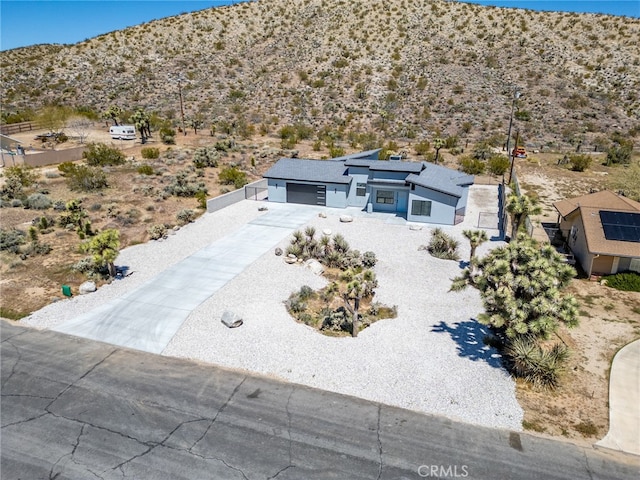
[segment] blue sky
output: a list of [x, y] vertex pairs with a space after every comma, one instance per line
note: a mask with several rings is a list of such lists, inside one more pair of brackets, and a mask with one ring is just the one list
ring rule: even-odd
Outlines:
[[[164, 17], [242, 1], [243, 0], [186, 0], [182, 1], [170, 0], [78, 0], [74, 1], [62, 0], [35, 1], [31, 0], [0, 0], [0, 50], [6, 50], [18, 47], [44, 43], [76, 43], [95, 36]], [[488, 5], [524, 8], [535, 10], [588, 12], [640, 17], [640, 0], [470, 0], [470, 2]]]

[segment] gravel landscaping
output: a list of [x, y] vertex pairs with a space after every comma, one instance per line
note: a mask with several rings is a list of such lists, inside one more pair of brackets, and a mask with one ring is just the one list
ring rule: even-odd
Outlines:
[[[270, 250], [192, 312], [162, 354], [182, 357], [271, 376], [285, 380], [423, 412], [435, 414], [486, 426], [521, 430], [522, 410], [516, 400], [514, 382], [501, 366], [497, 353], [481, 342], [486, 330], [473, 319], [483, 310], [478, 292], [472, 289], [457, 293], [449, 293], [450, 280], [461, 271], [459, 263], [434, 258], [417, 248], [428, 243], [430, 228], [426, 225], [420, 230], [411, 230], [402, 219], [391, 216], [348, 211], [355, 217], [353, 223], [340, 223], [339, 217], [343, 210], [326, 209], [327, 217], [314, 216], [311, 222], [319, 232], [328, 229], [345, 237], [353, 249], [374, 251], [379, 259], [375, 269], [379, 283], [375, 299], [384, 304], [398, 307], [398, 318], [379, 321], [361, 332], [358, 337], [327, 337], [304, 325], [296, 323], [288, 314], [283, 303], [291, 293], [306, 284], [317, 290], [327, 281], [301, 266], [287, 264]], [[121, 252], [116, 264], [128, 266], [132, 274], [90, 294], [54, 303], [22, 320], [22, 324], [42, 328], [52, 328], [135, 288], [163, 270], [264, 213], [257, 210], [262, 203], [244, 201], [218, 212], [207, 214], [163, 241], [132, 247]], [[473, 186], [465, 223], [443, 229], [460, 240], [462, 260], [467, 260], [469, 246], [461, 233], [463, 229], [476, 227], [479, 211], [494, 210], [496, 187]], [[244, 325], [230, 330], [219, 321], [225, 309], [242, 316]], [[493, 240], [478, 248], [479, 255], [501, 243]], [[288, 238], [275, 247], [287, 248]], [[273, 210], [279, 205], [267, 204]]]

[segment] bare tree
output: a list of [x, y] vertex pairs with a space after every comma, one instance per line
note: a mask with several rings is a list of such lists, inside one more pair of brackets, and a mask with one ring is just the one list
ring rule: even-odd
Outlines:
[[83, 117], [72, 119], [72, 120], [68, 122], [68, 127], [74, 136], [78, 138], [81, 144], [84, 144], [93, 125], [93, 122], [87, 118]]

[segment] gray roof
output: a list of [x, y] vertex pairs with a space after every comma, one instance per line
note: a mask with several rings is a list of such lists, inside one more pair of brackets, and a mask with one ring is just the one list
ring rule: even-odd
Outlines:
[[378, 171], [402, 172], [413, 173], [418, 173], [422, 171], [423, 167], [423, 163], [414, 162], [392, 161], [370, 160], [362, 160], [357, 159], [353, 160], [347, 160], [345, 163], [346, 166], [361, 167], [366, 167], [371, 170]]
[[441, 166], [430, 163], [423, 163], [425, 169], [418, 175], [412, 174], [407, 177], [406, 181], [429, 189], [434, 190], [457, 197], [462, 197], [465, 187], [474, 183], [474, 176]]
[[281, 179], [294, 181], [322, 182], [327, 183], [350, 184], [351, 178], [346, 173], [346, 168], [343, 162], [332, 160], [312, 160], [302, 159], [282, 158], [262, 176], [266, 178]]
[[333, 158], [332, 160], [337, 161], [346, 161], [352, 159], [366, 159], [377, 160], [379, 152], [383, 149], [380, 148], [376, 149], [360, 152], [349, 154], [344, 156], [338, 157]]

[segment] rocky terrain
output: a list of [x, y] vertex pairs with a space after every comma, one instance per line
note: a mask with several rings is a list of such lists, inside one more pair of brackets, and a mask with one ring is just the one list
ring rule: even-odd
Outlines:
[[266, 132], [298, 122], [357, 147], [367, 143], [362, 137], [374, 132], [381, 137], [417, 141], [438, 135], [459, 137], [460, 143], [493, 137], [504, 142], [515, 89], [524, 93], [515, 103], [515, 127], [526, 145], [533, 148], [594, 148], [600, 138], [616, 131], [632, 136], [639, 135], [640, 99], [640, 19], [596, 14], [556, 13], [490, 7], [438, 0], [260, 0], [165, 18], [93, 38], [74, 45], [41, 45], [0, 52], [3, 111], [16, 112], [49, 103], [103, 110], [114, 104], [128, 111], [140, 106], [165, 118], [180, 119], [179, 90], [183, 93], [186, 119], [200, 119], [205, 127], [223, 119], [231, 123], [249, 123]]

